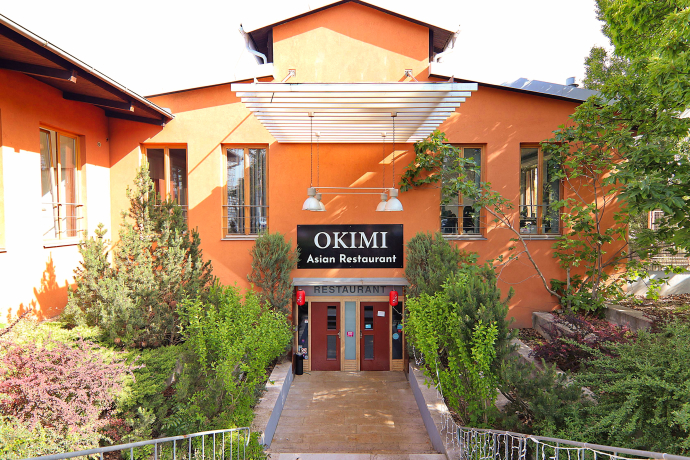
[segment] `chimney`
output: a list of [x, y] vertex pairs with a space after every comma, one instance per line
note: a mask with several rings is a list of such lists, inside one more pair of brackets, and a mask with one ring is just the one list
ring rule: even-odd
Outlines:
[[578, 87], [580, 86], [576, 83], [575, 82], [575, 77], [570, 77], [566, 79], [566, 86], [574, 87]]

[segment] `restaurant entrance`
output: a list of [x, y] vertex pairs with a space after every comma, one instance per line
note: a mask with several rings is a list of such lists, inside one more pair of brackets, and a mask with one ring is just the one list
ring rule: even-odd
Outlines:
[[[304, 356], [304, 371], [374, 371], [403, 370], [403, 351], [404, 347], [402, 285], [356, 286], [298, 286], [296, 290], [305, 290], [304, 305], [297, 305], [293, 316], [295, 320], [295, 352]], [[390, 305], [389, 296], [390, 291], [398, 292], [399, 300], [395, 306]], [[328, 295], [333, 293], [342, 295]]]

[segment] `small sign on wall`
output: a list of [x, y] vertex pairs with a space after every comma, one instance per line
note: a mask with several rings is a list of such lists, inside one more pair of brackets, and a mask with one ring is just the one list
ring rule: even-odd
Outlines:
[[379, 310], [381, 311], [377, 311], [377, 316], [380, 317], [385, 317], [385, 311], [383, 310]]

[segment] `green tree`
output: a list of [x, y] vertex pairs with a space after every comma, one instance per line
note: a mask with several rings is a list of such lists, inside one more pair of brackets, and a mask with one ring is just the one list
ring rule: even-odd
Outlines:
[[247, 275], [248, 280], [261, 289], [261, 297], [270, 305], [277, 310], [289, 310], [292, 293], [291, 280], [290, 274], [296, 267], [299, 256], [299, 249], [293, 250], [291, 245], [281, 233], [260, 233], [251, 250], [252, 261], [250, 274]]
[[512, 289], [506, 299], [501, 300], [494, 269], [491, 265], [482, 266], [468, 265], [449, 275], [441, 290], [431, 295], [423, 293], [418, 297], [408, 298], [405, 331], [416, 350], [422, 353], [425, 361], [424, 373], [439, 386], [446, 400], [466, 424], [489, 426], [496, 416], [493, 404], [497, 394], [498, 377], [501, 363], [512, 349], [510, 342], [512, 337], [506, 317], [508, 312], [507, 303], [512, 295]]
[[180, 321], [177, 308], [182, 299], [205, 296], [213, 282], [212, 269], [210, 261], [203, 261], [198, 232], [188, 230], [179, 207], [171, 201], [157, 202], [152, 182], [148, 173], [148, 164], [137, 171], [134, 189], [126, 189], [131, 208], [124, 212], [118, 242], [113, 251], [113, 263], [111, 268], [106, 265], [108, 242], [103, 239], [105, 231], [100, 225], [95, 239], [86, 240], [79, 248], [84, 261], [75, 272], [76, 288], [70, 291], [68, 304], [63, 317], [69, 322], [101, 326], [115, 343], [144, 347], [177, 342], [180, 338]]
[[629, 64], [627, 60], [609, 52], [603, 47], [594, 46], [585, 60], [585, 77], [583, 81], [583, 86], [588, 89], [597, 90], [601, 90], [605, 83], [615, 77], [623, 75], [627, 70]]
[[440, 232], [434, 234], [419, 232], [406, 244], [406, 261], [405, 276], [410, 284], [407, 290], [408, 297], [415, 297], [425, 294], [432, 295], [441, 290], [443, 285], [451, 274], [457, 272], [464, 263], [472, 263], [476, 261], [476, 254], [465, 254], [445, 240]]
[[664, 210], [665, 219], [656, 235], [648, 232], [639, 236], [649, 247], [655, 239], [671, 242], [679, 248], [688, 248], [690, 240], [690, 214], [687, 209], [690, 198], [690, 163], [688, 158], [687, 135], [690, 124], [690, 119], [682, 115], [690, 106], [690, 44], [687, 39], [690, 34], [690, 3], [686, 0], [641, 3], [634, 0], [598, 0], [599, 18], [605, 21], [604, 31], [615, 47], [615, 54], [630, 63], [627, 71], [621, 76], [606, 81], [601, 90], [607, 104], [601, 107], [601, 118], [627, 135], [610, 147], [620, 150], [625, 158], [616, 172], [616, 180], [625, 185], [622, 194], [631, 214], [644, 213], [656, 209]]

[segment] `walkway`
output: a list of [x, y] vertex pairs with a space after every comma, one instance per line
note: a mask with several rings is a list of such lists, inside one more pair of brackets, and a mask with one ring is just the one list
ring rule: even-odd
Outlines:
[[[403, 372], [312, 372], [301, 376], [295, 376], [270, 447], [271, 460], [348, 458], [360, 460], [379, 459], [404, 459], [427, 460], [444, 458], [433, 449], [412, 392]], [[357, 454], [345, 456], [344, 453]]]

